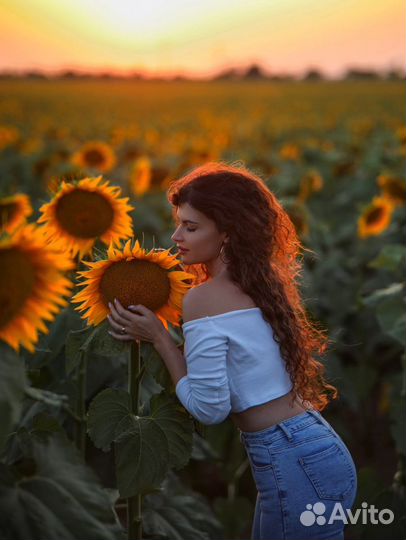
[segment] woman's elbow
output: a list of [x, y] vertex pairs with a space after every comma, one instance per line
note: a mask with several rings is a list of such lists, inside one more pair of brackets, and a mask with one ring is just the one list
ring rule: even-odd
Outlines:
[[195, 417], [203, 424], [208, 425], [212, 425], [219, 424], [226, 420], [229, 415], [231, 411], [231, 403], [226, 407], [209, 411], [200, 411]]

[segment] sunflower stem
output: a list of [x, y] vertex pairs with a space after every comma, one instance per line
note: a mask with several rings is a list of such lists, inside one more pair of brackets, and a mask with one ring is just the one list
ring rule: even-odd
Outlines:
[[[144, 370], [141, 366], [141, 340], [131, 341], [129, 368], [128, 366], [128, 390], [130, 395], [131, 411], [134, 415], [138, 416], [139, 412], [139, 406], [140, 384], [142, 376]], [[128, 540], [141, 540], [142, 536], [142, 495], [138, 494], [127, 499]]]
[[86, 397], [87, 377], [87, 356], [81, 351], [80, 361], [77, 370], [77, 385], [78, 393], [76, 403], [76, 416], [78, 417], [78, 421], [76, 422], [74, 434], [75, 444], [85, 459], [86, 445], [86, 421], [85, 417], [86, 411], [86, 407], [85, 403]]

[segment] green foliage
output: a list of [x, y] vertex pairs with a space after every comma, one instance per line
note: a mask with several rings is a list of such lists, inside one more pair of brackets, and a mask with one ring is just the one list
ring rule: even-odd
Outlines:
[[89, 407], [88, 416], [88, 432], [96, 447], [108, 452], [111, 442], [115, 442], [118, 485], [121, 496], [126, 497], [149, 491], [160, 484], [170, 468], [179, 468], [185, 465], [189, 459], [192, 449], [192, 423], [183, 409], [177, 404], [175, 399], [163, 392], [152, 397], [150, 407], [150, 416], [136, 416], [131, 411], [129, 394], [122, 390], [107, 389], [96, 396]]
[[8, 436], [12, 429], [19, 420], [22, 409], [22, 402], [26, 385], [26, 378], [24, 365], [16, 353], [6, 345], [0, 344], [0, 445], [0, 452], [1, 452]]
[[146, 533], [150, 535], [156, 535], [160, 538], [171, 540], [207, 540], [211, 538], [220, 538], [222, 531], [221, 524], [203, 497], [197, 493], [193, 492], [182, 487], [179, 481], [172, 473], [165, 480], [159, 493], [150, 494], [145, 497], [145, 508], [143, 516], [143, 526]]
[[23, 459], [12, 466], [0, 464], [0, 536], [6, 540], [53, 540], [57, 538], [71, 540], [82, 538], [109, 540], [121, 539], [121, 527], [118, 523], [108, 494], [104, 491], [94, 473], [83, 463], [72, 445], [60, 436], [55, 435], [47, 440], [28, 439], [23, 447]]

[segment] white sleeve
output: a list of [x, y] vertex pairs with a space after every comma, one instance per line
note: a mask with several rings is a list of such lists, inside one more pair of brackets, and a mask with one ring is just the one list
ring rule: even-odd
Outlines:
[[204, 424], [217, 424], [225, 420], [231, 411], [230, 392], [227, 374], [227, 366], [228, 338], [220, 333], [211, 319], [193, 320], [190, 325], [186, 322], [183, 330], [185, 339], [185, 356], [187, 367], [187, 374], [178, 381], [176, 387], [176, 393], [183, 406], [198, 420]]

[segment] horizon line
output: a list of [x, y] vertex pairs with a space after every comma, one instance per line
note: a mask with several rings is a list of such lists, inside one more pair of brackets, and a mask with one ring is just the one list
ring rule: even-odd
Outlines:
[[106, 66], [102, 67], [64, 66], [51, 68], [37, 67], [25, 67], [16, 69], [7, 67], [0, 68], [0, 76], [21, 77], [36, 74], [45, 78], [57, 78], [69, 74], [79, 77], [83, 76], [111, 78], [140, 78], [144, 79], [155, 78], [179, 78], [191, 80], [211, 80], [223, 76], [242, 78], [246, 77], [250, 70], [257, 70], [259, 78], [283, 78], [296, 79], [305, 78], [311, 74], [319, 74], [323, 80], [339, 80], [348, 76], [351, 72], [366, 75], [372, 74], [378, 77], [387, 76], [395, 74], [400, 78], [405, 77], [406, 73], [403, 67], [388, 63], [387, 67], [366, 65], [362, 66], [348, 65], [342, 68], [341, 73], [334, 76], [326, 73], [323, 68], [312, 64], [300, 71], [272, 71], [257, 62], [252, 62], [244, 66], [231, 66], [219, 68], [214, 68], [208, 72], [198, 74], [187, 70], [169, 71], [144, 69], [140, 68], [117, 68]]

